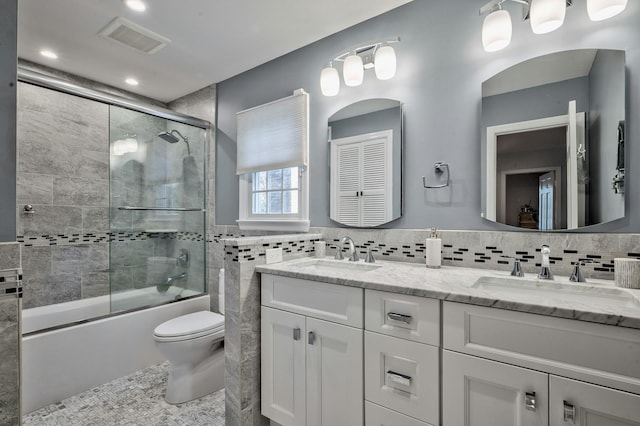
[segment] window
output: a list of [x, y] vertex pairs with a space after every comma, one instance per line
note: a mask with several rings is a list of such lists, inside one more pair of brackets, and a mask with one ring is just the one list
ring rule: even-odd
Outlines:
[[308, 185], [306, 167], [289, 167], [288, 168], [262, 171], [240, 175], [240, 219], [238, 223], [241, 229], [252, 230], [259, 230], [307, 231], [309, 227], [307, 208], [307, 191]]
[[289, 168], [258, 172], [251, 174], [252, 184], [252, 215], [296, 215], [300, 212], [299, 199], [299, 167], [291, 167]]
[[245, 230], [307, 231], [309, 227], [308, 212], [308, 109], [309, 103], [308, 94], [299, 88], [292, 96], [278, 100], [237, 113], [237, 163], [236, 172], [240, 178], [238, 226]]

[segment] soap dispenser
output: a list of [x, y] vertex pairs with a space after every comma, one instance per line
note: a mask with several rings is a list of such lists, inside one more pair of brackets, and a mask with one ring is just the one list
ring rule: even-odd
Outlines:
[[437, 234], [436, 228], [431, 228], [429, 237], [426, 240], [426, 266], [429, 268], [441, 268], [441, 240]]

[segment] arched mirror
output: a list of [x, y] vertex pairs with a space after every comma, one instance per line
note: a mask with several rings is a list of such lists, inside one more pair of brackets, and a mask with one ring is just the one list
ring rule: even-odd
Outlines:
[[357, 227], [375, 227], [399, 218], [402, 213], [402, 106], [399, 101], [388, 99], [369, 99], [346, 106], [329, 117], [328, 128], [331, 155], [330, 168], [330, 218], [343, 225]]
[[624, 179], [625, 101], [625, 52], [616, 50], [584, 49], [560, 52], [531, 59], [503, 71], [483, 83], [482, 90], [483, 194], [482, 214], [486, 219], [517, 227], [544, 231], [581, 228], [622, 218], [625, 212]]

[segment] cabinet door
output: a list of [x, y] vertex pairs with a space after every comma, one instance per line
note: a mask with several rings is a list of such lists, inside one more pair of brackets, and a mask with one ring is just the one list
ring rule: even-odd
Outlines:
[[443, 406], [443, 426], [548, 426], [548, 374], [444, 350], [443, 355], [443, 392], [442, 396]]
[[382, 138], [362, 143], [362, 159], [361, 194], [362, 198], [361, 213], [361, 226], [376, 226], [391, 220], [392, 200], [392, 188], [390, 187], [392, 183], [391, 158], [391, 148], [392, 144], [390, 139], [383, 137]]
[[549, 384], [550, 408], [550, 426], [567, 426], [571, 425], [590, 426], [640, 426], [640, 395], [633, 394], [551, 375]]
[[335, 190], [337, 199], [332, 204], [332, 219], [349, 226], [360, 226], [360, 220], [361, 200], [360, 196], [361, 166], [361, 150], [359, 146], [354, 144], [336, 146], [337, 160], [332, 164], [336, 164], [337, 170], [332, 171], [337, 181]]
[[307, 354], [307, 426], [333, 426], [338, 425], [359, 426], [363, 425], [364, 396], [363, 391], [363, 330], [315, 319], [307, 318], [306, 350]]
[[261, 410], [263, 415], [284, 426], [305, 425], [306, 421], [305, 379], [305, 317], [300, 315], [269, 308], [261, 307]]

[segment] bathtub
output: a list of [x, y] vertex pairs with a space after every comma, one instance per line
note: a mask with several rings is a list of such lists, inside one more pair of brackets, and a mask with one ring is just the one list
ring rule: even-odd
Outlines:
[[172, 287], [165, 293], [159, 293], [154, 287], [125, 291], [103, 296], [94, 297], [73, 301], [22, 310], [22, 335], [38, 331], [110, 315], [112, 303], [115, 311], [126, 311], [143, 306], [155, 306], [174, 301], [179, 292], [182, 297], [188, 297], [198, 294], [191, 290], [183, 290], [179, 288]]
[[[111, 300], [109, 295], [44, 307], [23, 310], [23, 334], [31, 333], [22, 338], [22, 412], [27, 413], [164, 360], [154, 347], [153, 330], [159, 324], [169, 319], [192, 312], [210, 309], [210, 299], [207, 294], [188, 299], [47, 331], [36, 332], [43, 329], [109, 314]], [[127, 303], [137, 303], [131, 293], [114, 294], [113, 302], [122, 310], [127, 310]], [[156, 291], [152, 289], [134, 290], [136, 297], [144, 297], [146, 301]], [[165, 297], [176, 297], [169, 294]], [[161, 303], [158, 299], [153, 303]]]

